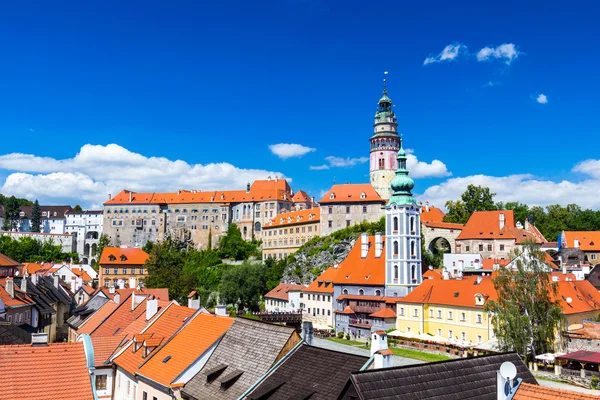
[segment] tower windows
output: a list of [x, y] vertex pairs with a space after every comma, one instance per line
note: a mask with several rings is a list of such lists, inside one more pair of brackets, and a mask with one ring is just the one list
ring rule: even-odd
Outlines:
[[385, 168], [385, 161], [383, 158], [378, 160], [379, 168], [380, 170], [384, 170]]
[[394, 281], [397, 281], [398, 279], [398, 265], [394, 265], [393, 270], [393, 277]]
[[415, 245], [415, 241], [413, 241], [415, 240], [411, 241], [410, 248], [411, 252], [411, 256], [414, 257], [416, 256]]
[[398, 231], [398, 217], [394, 217], [393, 220], [393, 231], [396, 232]]
[[364, 295], [364, 290], [363, 289], [359, 289], [358, 294], [362, 296]]
[[417, 280], [417, 269], [416, 265], [412, 265], [411, 268], [411, 276], [412, 282], [416, 282]]
[[410, 231], [414, 233], [415, 231], [415, 219], [416, 218], [412, 217], [410, 219]]
[[399, 252], [399, 245], [398, 241], [394, 241], [393, 244], [393, 252], [394, 256], [397, 256]]

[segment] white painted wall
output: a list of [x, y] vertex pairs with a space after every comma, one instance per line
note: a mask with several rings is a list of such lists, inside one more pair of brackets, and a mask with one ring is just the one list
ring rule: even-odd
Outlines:
[[[333, 293], [317, 293], [303, 292], [303, 301], [304, 305], [303, 314], [303, 321], [308, 321], [312, 322], [315, 328], [319, 328], [315, 325], [334, 327], [334, 306]], [[319, 309], [319, 313], [315, 312]]]
[[113, 382], [113, 371], [112, 366], [108, 368], [100, 368], [95, 369], [94, 374], [95, 376], [100, 375], [107, 375], [107, 380], [106, 389], [102, 390], [96, 390], [96, 393], [99, 399], [107, 399], [111, 398]]
[[451, 276], [455, 277], [462, 273], [464, 269], [481, 269], [483, 266], [483, 258], [481, 254], [449, 253], [443, 254], [443, 265]]
[[121, 368], [117, 367], [116, 378], [116, 385], [113, 400], [135, 400], [137, 395], [138, 383], [134, 380], [129, 378], [129, 377]]

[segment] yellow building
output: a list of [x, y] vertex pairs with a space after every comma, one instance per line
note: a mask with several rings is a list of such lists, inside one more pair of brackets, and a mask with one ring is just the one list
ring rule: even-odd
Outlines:
[[484, 305], [490, 297], [495, 298], [496, 294], [490, 277], [466, 277], [460, 280], [427, 279], [409, 294], [397, 302], [397, 329], [404, 332], [410, 332], [416, 334], [424, 333], [478, 344], [486, 341], [494, 336], [491, 318], [484, 310]]
[[315, 236], [319, 236], [320, 232], [320, 208], [311, 208], [290, 212], [278, 215], [262, 226], [262, 248], [263, 258], [266, 259], [270, 257], [276, 259], [282, 259], [295, 252], [304, 244]]

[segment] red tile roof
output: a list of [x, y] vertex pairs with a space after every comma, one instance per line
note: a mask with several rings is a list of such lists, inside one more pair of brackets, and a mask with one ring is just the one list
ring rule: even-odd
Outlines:
[[463, 224], [454, 223], [450, 223], [434, 221], [422, 221], [422, 224], [429, 228], [449, 229], [452, 230], [461, 230], [465, 227], [464, 226]]
[[569, 391], [526, 383], [522, 381], [513, 397], [513, 400], [598, 400], [597, 396], [579, 392]]
[[[479, 211], [473, 213], [458, 236], [456, 240], [477, 239], [511, 239], [516, 241], [516, 243], [521, 243], [526, 240], [532, 239], [538, 243], [544, 242], [533, 233], [524, 229], [520, 229], [515, 227], [514, 215], [512, 210], [501, 210], [499, 211]], [[500, 229], [500, 221], [501, 215], [504, 215], [504, 226]]]
[[122, 300], [118, 306], [95, 330], [90, 333], [90, 336], [111, 336], [124, 333], [122, 332], [133, 322], [146, 313], [146, 298], [132, 310], [132, 303], [131, 294]]
[[387, 307], [374, 313], [370, 314], [370, 317], [383, 318], [395, 318], [396, 314], [391, 308]]
[[109, 358], [117, 351], [120, 346], [125, 340], [125, 335], [114, 335], [116, 336], [95, 337], [91, 338], [94, 351], [94, 366], [97, 367], [107, 366]]
[[21, 266], [21, 264], [5, 255], [0, 253], [0, 267], [17, 267]]
[[374, 301], [385, 301], [384, 296], [364, 295], [343, 294], [339, 296], [336, 300], [355, 300]]
[[94, 399], [83, 343], [77, 343], [52, 343], [47, 346], [15, 345], [0, 346], [0, 399], [23, 400], [46, 400], [67, 399], [90, 400]]
[[89, 334], [95, 330], [119, 305], [112, 301], [108, 301], [86, 319], [76, 332], [79, 334]]
[[574, 242], [576, 238], [579, 242], [579, 248], [583, 251], [600, 251], [600, 231], [565, 231], [564, 236], [566, 240], [566, 246], [569, 248], [575, 248]]
[[312, 198], [305, 192], [301, 190], [299, 190], [299, 191], [295, 193], [292, 199], [293, 203], [312, 203]]
[[8, 292], [6, 290], [6, 280], [11, 278], [7, 278], [3, 279], [0, 279], [0, 299], [6, 307], [17, 307], [31, 305], [35, 304], [34, 300], [29, 297], [26, 293], [20, 290], [19, 286], [13, 283], [14, 293], [14, 298], [9, 296]]
[[294, 211], [286, 213], [280, 214], [274, 217], [268, 222], [263, 225], [263, 229], [267, 229], [277, 227], [286, 226], [290, 226], [306, 224], [311, 223], [318, 223], [320, 220], [320, 208], [312, 208], [314, 209], [309, 209]]
[[405, 297], [398, 300], [398, 303], [432, 304], [443, 305], [483, 308], [483, 305], [476, 305], [475, 294], [481, 294], [486, 299], [497, 299], [497, 294], [490, 276], [482, 277], [480, 284], [475, 284], [478, 277], [467, 276], [459, 280], [444, 280], [432, 279], [424, 280], [421, 284]]
[[[588, 281], [585, 280], [581, 281], [558, 281], [558, 299], [564, 314], [568, 315], [589, 312], [596, 312], [600, 311], [600, 292]], [[569, 297], [572, 301], [568, 301]]]
[[300, 292], [304, 287], [303, 285], [293, 284], [280, 283], [280, 284], [265, 295], [264, 297], [267, 298], [279, 299], [280, 300], [289, 301], [289, 291], [296, 291]]
[[103, 267], [111, 265], [142, 265], [146, 262], [148, 255], [146, 252], [139, 248], [104, 247], [99, 263]]
[[303, 292], [316, 293], [333, 293], [334, 290], [333, 285], [333, 280], [335, 276], [339, 270], [333, 267], [329, 267], [316, 279], [307, 287], [303, 289]]
[[[145, 335], [144, 344], [148, 347], [157, 347], [167, 338], [171, 337], [184, 323], [188, 318], [194, 314], [195, 310], [190, 308], [181, 306], [172, 303], [156, 316], [149, 325], [140, 332]], [[132, 351], [134, 343], [130, 342], [129, 347], [113, 360], [114, 364], [134, 375], [145, 361], [143, 347], [134, 352]]]
[[[385, 202], [375, 190], [371, 184], [338, 184], [332, 186], [325, 194], [319, 202], [320, 204], [337, 203], [360, 202], [377, 202], [385, 205]], [[360, 198], [362, 194], [364, 194], [364, 198]]]
[[441, 279], [443, 278], [442, 273], [440, 269], [431, 269], [433, 270], [428, 270], [424, 273], [423, 274], [423, 278], [430, 279]]
[[20, 276], [24, 276], [26, 272], [27, 274], [31, 275], [42, 269], [42, 265], [41, 264], [33, 263], [23, 263], [23, 267], [21, 268], [20, 269]]
[[337, 313], [349, 315], [354, 314], [356, 313], [348, 306], [342, 311], [336, 311]]
[[[234, 319], [227, 317], [222, 317], [198, 312], [186, 325], [158, 350], [153, 353], [151, 358], [144, 363], [138, 370], [138, 374], [157, 382], [168, 388], [178, 376], [213, 345], [230, 327]], [[171, 357], [166, 362], [167, 357]]]
[[495, 263], [496, 264], [502, 267], [508, 265], [511, 261], [512, 260], [504, 259], [498, 259], [486, 258], [482, 260], [482, 265], [481, 267], [483, 270], [492, 271]]
[[[422, 222], [442, 222], [445, 214], [442, 210], [436, 207], [430, 206], [422, 206], [422, 212], [420, 218]], [[459, 225], [463, 224], [456, 224]]]
[[566, 332], [566, 336], [573, 338], [592, 339], [596, 340], [600, 339], [600, 323], [584, 323], [583, 328]]
[[[375, 236], [368, 237], [369, 246], [366, 258], [361, 258], [361, 236], [357, 241], [346, 258], [338, 267], [338, 272], [333, 279], [335, 284], [368, 285], [384, 285], [385, 281], [385, 249], [383, 249], [381, 256], [377, 258], [375, 256]], [[382, 241], [385, 241], [385, 237], [382, 237]]]

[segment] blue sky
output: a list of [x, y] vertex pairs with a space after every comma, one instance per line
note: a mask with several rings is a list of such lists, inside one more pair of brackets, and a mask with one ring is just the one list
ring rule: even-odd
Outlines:
[[[600, 188], [598, 80], [599, 5], [594, 2], [568, 2], [568, 7], [546, 2], [426, 2], [389, 2], [283, 0], [226, 2], [162, 1], [15, 2], [3, 5], [0, 21], [0, 192], [41, 199], [43, 203], [66, 203], [96, 206], [120, 189], [147, 190], [242, 188], [247, 180], [279, 173], [291, 178], [293, 187], [318, 195], [334, 182], [366, 182], [368, 178], [368, 148], [376, 102], [381, 95], [383, 71], [388, 71], [388, 90], [394, 102], [405, 147], [413, 150], [412, 170], [419, 198], [442, 205], [445, 200], [457, 198], [469, 182], [491, 186], [501, 200], [519, 200], [534, 204], [577, 202], [587, 207], [600, 208], [596, 192]], [[294, 143], [314, 150], [301, 156], [281, 159], [268, 146]], [[327, 164], [329, 169], [310, 170]]]

